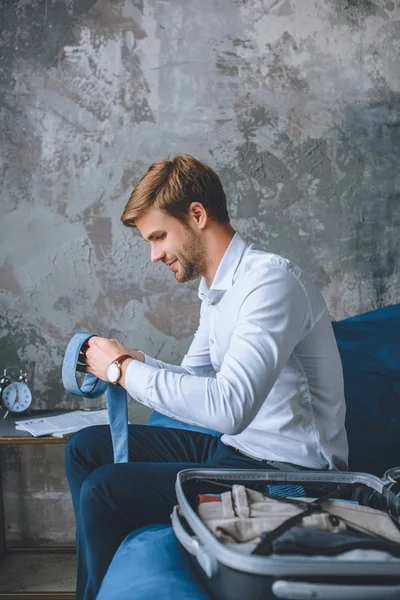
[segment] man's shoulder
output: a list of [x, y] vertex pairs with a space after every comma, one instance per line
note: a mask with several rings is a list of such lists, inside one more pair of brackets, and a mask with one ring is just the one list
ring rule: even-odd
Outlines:
[[310, 276], [298, 265], [291, 260], [276, 253], [269, 252], [258, 249], [251, 245], [243, 257], [235, 276], [236, 287], [249, 290], [253, 288], [259, 288], [264, 284], [267, 294], [270, 283], [279, 281], [283, 284], [285, 289], [294, 291], [302, 288], [303, 292], [308, 299], [309, 306], [316, 315], [320, 314], [326, 310], [326, 305], [320, 290]]
[[257, 248], [252, 244], [247, 249], [237, 270], [236, 275], [237, 278], [242, 276], [253, 277], [251, 276], [260, 277], [267, 274], [274, 268], [282, 269], [282, 271], [289, 272], [296, 276], [300, 276], [305, 273], [300, 267], [291, 260], [276, 253], [265, 251]]

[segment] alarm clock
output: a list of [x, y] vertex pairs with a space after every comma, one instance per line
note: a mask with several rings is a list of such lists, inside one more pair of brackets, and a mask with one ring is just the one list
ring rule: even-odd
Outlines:
[[5, 369], [3, 375], [0, 380], [0, 398], [1, 406], [5, 414], [3, 418], [5, 419], [9, 413], [18, 414], [22, 413], [28, 410], [32, 402], [32, 393], [29, 386], [28, 387], [29, 380], [26, 373], [19, 369], [19, 375], [16, 377], [9, 374], [10, 371], [16, 367], [10, 367]]

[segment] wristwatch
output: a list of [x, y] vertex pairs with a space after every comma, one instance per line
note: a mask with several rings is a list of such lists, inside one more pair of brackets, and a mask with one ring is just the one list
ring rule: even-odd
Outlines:
[[106, 370], [106, 374], [109, 382], [113, 384], [117, 384], [122, 374], [121, 367], [124, 361], [128, 359], [132, 359], [132, 356], [128, 354], [123, 354], [117, 358], [109, 364]]

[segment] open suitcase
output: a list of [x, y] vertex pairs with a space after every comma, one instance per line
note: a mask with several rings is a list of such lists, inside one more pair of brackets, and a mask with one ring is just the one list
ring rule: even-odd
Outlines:
[[366, 473], [306, 471], [229, 470], [205, 469], [186, 469], [178, 473], [176, 491], [179, 505], [174, 507], [172, 515], [172, 525], [177, 538], [188, 553], [194, 568], [212, 598], [219, 600], [271, 600], [278, 598], [297, 600], [311, 599], [316, 600], [400, 600], [400, 557], [389, 561], [343, 560], [329, 556], [305, 556], [277, 555], [261, 556], [240, 553], [222, 544], [205, 525], [196, 513], [196, 500], [199, 494], [213, 494], [224, 491], [233, 484], [239, 484], [254, 490], [265, 491], [267, 486], [300, 486], [308, 497], [318, 498], [337, 491], [342, 484], [347, 484], [347, 500], [383, 511], [390, 516], [392, 521], [400, 528], [400, 483], [390, 478], [385, 481]]

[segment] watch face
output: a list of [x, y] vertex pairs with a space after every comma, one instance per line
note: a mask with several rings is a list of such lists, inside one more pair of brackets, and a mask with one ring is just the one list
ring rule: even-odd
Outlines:
[[107, 368], [107, 377], [110, 383], [115, 383], [118, 381], [120, 374], [120, 370], [118, 366], [114, 363], [111, 363]]
[[20, 382], [13, 382], [8, 385], [4, 390], [2, 394], [2, 400], [4, 407], [8, 410], [12, 412], [22, 412], [28, 409], [31, 404], [32, 400], [32, 395], [31, 391], [28, 386], [24, 383]]

